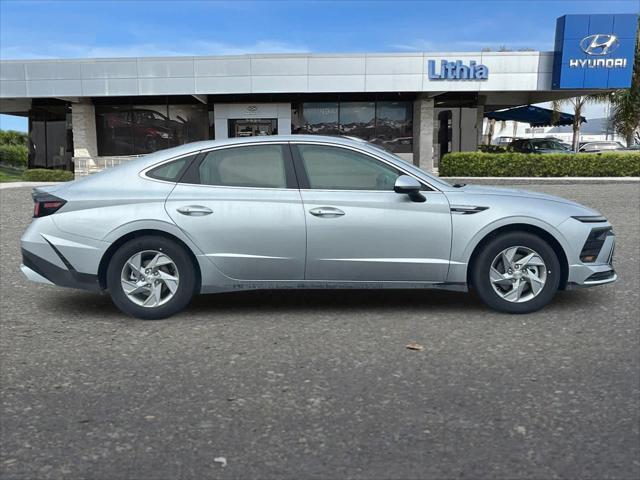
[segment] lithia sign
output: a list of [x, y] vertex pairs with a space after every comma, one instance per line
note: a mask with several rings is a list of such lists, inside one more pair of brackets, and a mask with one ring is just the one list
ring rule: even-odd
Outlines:
[[462, 60], [449, 61], [441, 59], [439, 69], [435, 60], [428, 60], [427, 64], [428, 68], [428, 80], [488, 80], [489, 70], [487, 66], [479, 64], [472, 60], [467, 66]]

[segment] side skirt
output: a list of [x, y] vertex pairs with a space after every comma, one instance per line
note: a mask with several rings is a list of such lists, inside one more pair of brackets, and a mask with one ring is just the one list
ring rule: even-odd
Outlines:
[[290, 281], [275, 280], [273, 281], [251, 281], [222, 285], [202, 285], [200, 293], [218, 293], [234, 291], [259, 290], [314, 289], [318, 290], [325, 289], [358, 289], [365, 290], [388, 289], [433, 289], [463, 292], [468, 292], [468, 287], [466, 283], [428, 282], [377, 281], [370, 282], [364, 281], [354, 281], [350, 282], [340, 281], [320, 281], [306, 280]]

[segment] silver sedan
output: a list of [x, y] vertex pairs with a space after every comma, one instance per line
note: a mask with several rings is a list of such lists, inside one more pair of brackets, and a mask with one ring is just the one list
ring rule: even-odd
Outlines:
[[595, 210], [561, 198], [533, 192], [475, 186], [452, 185], [367, 142], [344, 138], [295, 135], [199, 142], [157, 152], [118, 167], [68, 183], [34, 189], [34, 219], [22, 237], [23, 272], [29, 279], [43, 283], [108, 292], [121, 311], [146, 320], [166, 317], [185, 309], [194, 294], [256, 289], [345, 288], [434, 288], [465, 291], [472, 286], [484, 302], [495, 309], [512, 313], [530, 313], [549, 303], [558, 289], [606, 284], [617, 280], [612, 264], [615, 239], [610, 223]]

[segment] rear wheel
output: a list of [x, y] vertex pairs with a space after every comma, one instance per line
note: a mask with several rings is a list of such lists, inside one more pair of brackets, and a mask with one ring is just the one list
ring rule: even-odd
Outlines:
[[551, 301], [559, 287], [561, 271], [559, 261], [552, 247], [539, 237], [526, 232], [513, 232], [496, 237], [483, 247], [474, 263], [474, 269], [472, 273], [473, 284], [480, 298], [488, 305], [497, 310], [510, 313], [529, 313], [540, 309]]
[[165, 318], [179, 312], [186, 307], [195, 293], [196, 281], [196, 273], [192, 260], [183, 247], [176, 242], [160, 236], [146, 236], [132, 239], [120, 247], [112, 257], [107, 270], [107, 286], [113, 301], [119, 309], [128, 314], [141, 319], [156, 319]]

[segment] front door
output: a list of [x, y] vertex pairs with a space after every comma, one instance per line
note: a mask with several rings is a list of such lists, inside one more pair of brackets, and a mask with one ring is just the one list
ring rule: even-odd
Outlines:
[[184, 179], [172, 192], [166, 203], [167, 212], [175, 222], [225, 275], [233, 279], [252, 280], [300, 280], [304, 279], [305, 255], [305, 221], [300, 194], [297, 187], [287, 144], [264, 143], [256, 145], [238, 146], [216, 149], [202, 155], [191, 166]]
[[449, 264], [451, 240], [451, 219], [448, 201], [441, 192], [430, 190], [422, 191], [427, 200], [422, 203], [413, 202], [408, 196], [393, 192], [395, 180], [402, 172], [389, 164], [362, 152], [344, 147], [313, 144], [293, 145], [297, 172], [303, 176], [301, 192], [307, 225], [307, 243], [306, 280], [349, 281], [400, 281], [445, 282]]

